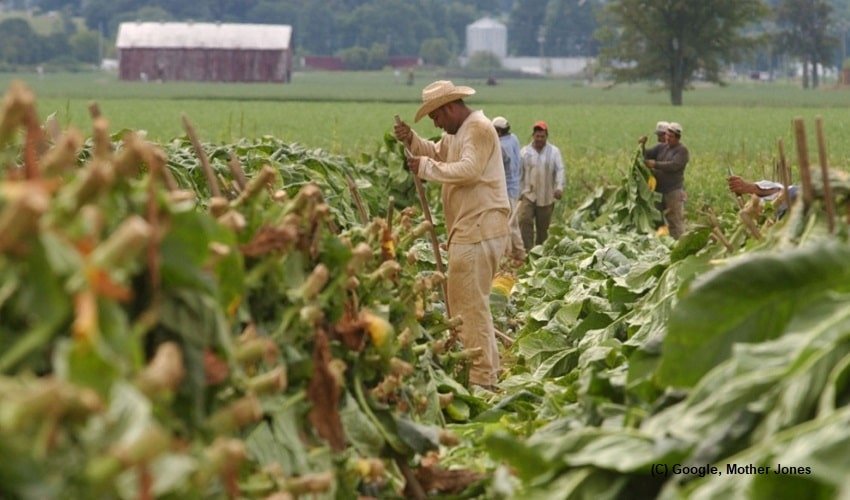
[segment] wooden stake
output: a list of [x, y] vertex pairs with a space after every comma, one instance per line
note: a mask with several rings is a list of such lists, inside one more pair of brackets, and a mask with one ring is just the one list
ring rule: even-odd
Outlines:
[[827, 216], [828, 229], [830, 233], [834, 233], [835, 219], [835, 210], [830, 183], [824, 132], [823, 131], [823, 120], [821, 116], [817, 116], [815, 121], [816, 125], [816, 132], [819, 156], [819, 161], [821, 169], [823, 184], [823, 192]]
[[790, 171], [787, 164], [786, 159], [783, 140], [780, 138], [778, 141], [779, 158], [780, 178], [783, 185], [783, 196], [786, 206], [786, 215], [790, 212], [792, 205], [790, 197], [789, 188], [791, 181]]
[[[437, 271], [446, 276], [445, 269], [443, 263], [438, 240], [430, 209], [421, 179], [417, 175], [413, 175], [414, 184], [419, 198], [421, 208], [426, 221], [430, 223], [430, 237], [436, 265]], [[451, 318], [452, 316], [448, 300], [447, 280], [443, 280], [442, 285], [443, 298], [446, 306], [447, 317]], [[412, 156], [412, 155], [405, 145], [404, 151], [406, 159]], [[395, 119], [396, 123], [401, 123], [400, 117], [396, 114]]]
[[389, 196], [388, 199], [387, 215], [386, 215], [388, 231], [392, 234], [393, 225], [394, 207], [394, 201], [395, 201], [393, 196]]
[[184, 113], [182, 116], [183, 125], [199, 159], [211, 193], [211, 197], [221, 197], [221, 191], [214, 172], [210, 164], [209, 159], [200, 142], [193, 126], [186, 115]]
[[496, 336], [500, 339], [508, 346], [510, 346], [514, 344], [514, 340], [510, 337], [504, 333], [497, 329], [494, 329]]
[[814, 197], [809, 160], [804, 121], [799, 117], [794, 119], [795, 134], [796, 138], [798, 157], [803, 195], [804, 207], [805, 211], [810, 207]]

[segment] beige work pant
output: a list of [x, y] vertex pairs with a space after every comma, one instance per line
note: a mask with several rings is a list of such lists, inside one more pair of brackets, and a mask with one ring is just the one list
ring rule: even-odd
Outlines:
[[551, 220], [555, 204], [544, 206], [538, 206], [534, 203], [525, 199], [520, 199], [518, 209], [518, 222], [523, 242], [527, 252], [536, 245], [543, 244], [548, 236], [548, 230]]
[[684, 207], [684, 203], [686, 198], [685, 191], [680, 189], [663, 194], [663, 214], [668, 226], [669, 233], [672, 238], [677, 239], [685, 232]]
[[448, 289], [448, 300], [452, 315], [461, 317], [463, 323], [459, 329], [460, 338], [465, 348], [481, 348], [481, 355], [473, 359], [470, 373], [470, 383], [481, 385], [493, 385], [497, 383], [500, 366], [499, 354], [490, 307], [490, 294], [492, 281], [497, 270], [499, 261], [504, 254], [509, 237], [507, 235], [471, 244], [463, 244], [451, 243], [449, 248], [447, 285]]
[[518, 199], [510, 199], [511, 211], [509, 219], [509, 239], [505, 254], [509, 257], [514, 258], [523, 259], [526, 253], [519, 225], [518, 209], [519, 201]]

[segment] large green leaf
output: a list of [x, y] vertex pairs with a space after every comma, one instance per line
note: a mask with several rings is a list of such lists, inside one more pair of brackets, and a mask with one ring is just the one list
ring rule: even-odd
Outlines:
[[850, 247], [834, 242], [827, 242], [787, 251], [783, 254], [757, 254], [730, 261], [728, 265], [699, 279], [677, 305], [671, 317], [658, 374], [659, 381], [665, 385], [690, 387], [694, 385], [705, 373], [728, 357], [735, 342], [759, 342], [782, 335], [789, 320], [797, 310], [808, 306], [814, 293], [825, 289], [850, 290]]

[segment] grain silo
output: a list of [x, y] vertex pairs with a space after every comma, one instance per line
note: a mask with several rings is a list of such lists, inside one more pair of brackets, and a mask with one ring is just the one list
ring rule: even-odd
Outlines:
[[483, 18], [467, 26], [466, 31], [466, 54], [468, 58], [477, 52], [489, 52], [501, 59], [505, 58], [507, 54], [507, 29], [504, 24], [491, 18]]

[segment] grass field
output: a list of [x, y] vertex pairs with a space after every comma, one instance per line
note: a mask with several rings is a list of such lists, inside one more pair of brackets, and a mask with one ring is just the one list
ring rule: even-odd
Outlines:
[[[608, 88], [570, 80], [532, 79], [503, 81], [491, 88], [478, 81], [455, 81], [474, 86], [479, 93], [468, 101], [473, 107], [483, 109], [488, 116], [506, 115], [523, 144], [529, 139], [530, 125], [539, 118], [550, 122], [550, 141], [562, 148], [569, 173], [568, 202], [578, 202], [593, 185], [615, 179], [628, 167], [637, 136], [650, 133], [657, 119], [681, 122], [684, 128], [683, 140], [692, 154], [685, 180], [692, 202], [697, 206], [707, 203], [731, 203], [723, 184], [728, 167], [747, 177], [770, 177], [779, 139], [784, 140], [789, 157], [797, 163], [791, 123], [795, 116], [805, 118], [812, 160], [817, 160], [814, 136], [814, 117], [823, 116], [831, 165], [841, 168], [850, 167], [850, 89], [825, 88], [808, 92], [786, 83], [739, 83], [727, 87], [705, 86], [685, 94], [685, 107], [670, 106], [667, 94], [639, 85]], [[3, 88], [14, 78], [22, 78], [36, 90], [42, 115], [55, 112], [62, 123], [89, 128], [88, 103], [96, 99], [115, 130], [122, 128], [145, 129], [152, 140], [164, 141], [181, 134], [180, 115], [185, 112], [196, 124], [205, 141], [229, 142], [242, 137], [255, 137], [266, 134], [352, 156], [374, 150], [391, 126], [394, 113], [410, 121], [417, 110], [421, 86], [442, 76], [436, 73], [420, 72], [414, 87], [396, 83], [391, 72], [371, 73], [296, 73], [291, 84], [209, 84], [174, 82], [150, 83], [121, 82], [107, 74], [48, 74], [40, 79], [33, 75], [0, 75]], [[427, 119], [414, 126], [423, 135], [438, 133]]]

